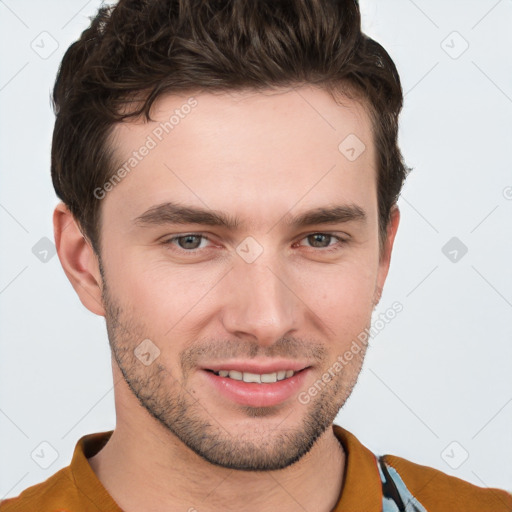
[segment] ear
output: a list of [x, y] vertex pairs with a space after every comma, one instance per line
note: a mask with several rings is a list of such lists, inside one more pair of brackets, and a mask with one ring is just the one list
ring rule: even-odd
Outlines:
[[387, 233], [386, 238], [382, 252], [379, 258], [379, 265], [374, 298], [374, 307], [379, 303], [384, 285], [389, 269], [392, 251], [396, 234], [398, 229], [400, 218], [400, 212], [398, 207], [395, 203], [390, 210], [390, 219], [387, 228]]
[[85, 238], [73, 216], [65, 204], [61, 202], [56, 207], [53, 214], [54, 235], [57, 253], [64, 271], [83, 305], [90, 311], [101, 316], [105, 316], [102, 300], [102, 281], [99, 269], [99, 261], [89, 241]]

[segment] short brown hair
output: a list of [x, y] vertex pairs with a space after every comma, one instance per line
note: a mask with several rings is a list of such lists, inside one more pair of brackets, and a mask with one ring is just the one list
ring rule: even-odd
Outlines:
[[397, 68], [384, 48], [362, 32], [358, 0], [121, 0], [114, 6], [101, 7], [89, 26], [65, 53], [56, 80], [52, 97], [56, 117], [52, 145], [51, 169], [53, 184], [57, 195], [68, 207], [99, 256], [100, 252], [100, 201], [93, 192], [111, 178], [116, 169], [109, 137], [114, 124], [128, 118], [143, 116], [150, 121], [150, 107], [163, 94], [209, 91], [260, 90], [308, 84], [320, 86], [334, 95], [338, 92], [361, 101], [371, 119], [377, 158], [377, 177], [380, 248], [385, 240], [391, 207], [395, 204], [408, 172], [398, 146], [398, 118], [404, 100]]

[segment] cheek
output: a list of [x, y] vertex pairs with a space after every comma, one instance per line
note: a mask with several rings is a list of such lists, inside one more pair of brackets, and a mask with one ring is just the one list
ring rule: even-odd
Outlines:
[[132, 314], [137, 316], [140, 324], [148, 326], [152, 336], [162, 340], [167, 337], [175, 338], [178, 332], [183, 333], [184, 328], [193, 329], [191, 322], [197, 321], [199, 316], [206, 315], [205, 307], [211, 307], [209, 295], [228, 269], [221, 265], [202, 266], [188, 265], [178, 267], [161, 258], [152, 260], [137, 254], [123, 257], [122, 265], [111, 265], [112, 269], [107, 274], [110, 286], [115, 290], [115, 294]]
[[[150, 259], [143, 252], [111, 251], [109, 255], [109, 267], [106, 271], [109, 284], [127, 309], [137, 315], [139, 323], [148, 326], [151, 332], [147, 336], [162, 339], [170, 337], [175, 341], [186, 335], [190, 336], [210, 322], [220, 309], [236, 305], [237, 294], [230, 293], [230, 289], [238, 280], [236, 273], [242, 271], [243, 267], [232, 267], [226, 262], [216, 261], [178, 266], [171, 264], [163, 258]], [[323, 263], [307, 261], [298, 264], [291, 262], [280, 268], [283, 280], [297, 298], [296, 307], [301, 310], [299, 316], [303, 322], [314, 321], [311, 312], [329, 327], [331, 334], [342, 340], [355, 336], [366, 327], [373, 308], [372, 302], [377, 271], [377, 266], [367, 251], [357, 251], [350, 257], [335, 263]]]
[[296, 292], [313, 311], [317, 315], [337, 334], [346, 330], [351, 332], [355, 329], [365, 328], [373, 309], [374, 291], [377, 269], [373, 262], [366, 261], [363, 256], [358, 260], [342, 262], [335, 265], [322, 266], [308, 269], [303, 269], [297, 277], [297, 281], [300, 285]]

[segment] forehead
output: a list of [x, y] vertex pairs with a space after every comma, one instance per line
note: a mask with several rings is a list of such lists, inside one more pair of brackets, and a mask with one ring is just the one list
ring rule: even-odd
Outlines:
[[169, 95], [159, 98], [152, 107], [151, 122], [125, 122], [115, 126], [111, 138], [117, 169], [124, 168], [123, 176], [108, 194], [102, 206], [106, 209], [116, 206], [116, 214], [138, 215], [150, 206], [170, 200], [214, 208], [220, 210], [237, 209], [242, 216], [244, 211], [253, 216], [279, 204], [288, 209], [293, 205], [353, 201], [355, 196], [375, 198], [375, 154], [371, 123], [362, 105], [345, 97], [339, 105], [325, 90], [310, 86], [257, 92], [204, 93], [193, 95]]

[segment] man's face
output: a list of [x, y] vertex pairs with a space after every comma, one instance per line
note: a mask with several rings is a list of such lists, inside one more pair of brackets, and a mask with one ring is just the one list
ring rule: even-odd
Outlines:
[[[131, 391], [150, 414], [192, 450], [210, 462], [235, 469], [264, 470], [282, 469], [301, 458], [330, 425], [350, 394], [362, 366], [365, 345], [340, 367], [334, 364], [370, 324], [373, 306], [386, 277], [387, 265], [379, 256], [375, 153], [369, 120], [360, 105], [347, 99], [341, 107], [323, 90], [306, 87], [270, 93], [200, 94], [187, 103], [189, 96], [167, 96], [157, 101], [151, 123], [131, 122], [116, 126], [112, 139], [120, 165], [128, 163], [119, 183], [114, 183], [102, 201], [101, 258], [104, 281], [103, 295], [108, 332], [115, 359]], [[303, 218], [307, 212], [319, 213], [324, 208], [326, 217]], [[200, 218], [187, 209], [203, 210], [205, 214]], [[296, 370], [294, 376], [282, 379], [286, 370]], [[216, 223], [220, 214], [228, 224]], [[278, 382], [244, 382], [256, 379]], [[330, 370], [331, 380], [321, 379]], [[175, 211], [166, 203], [180, 206]]]

